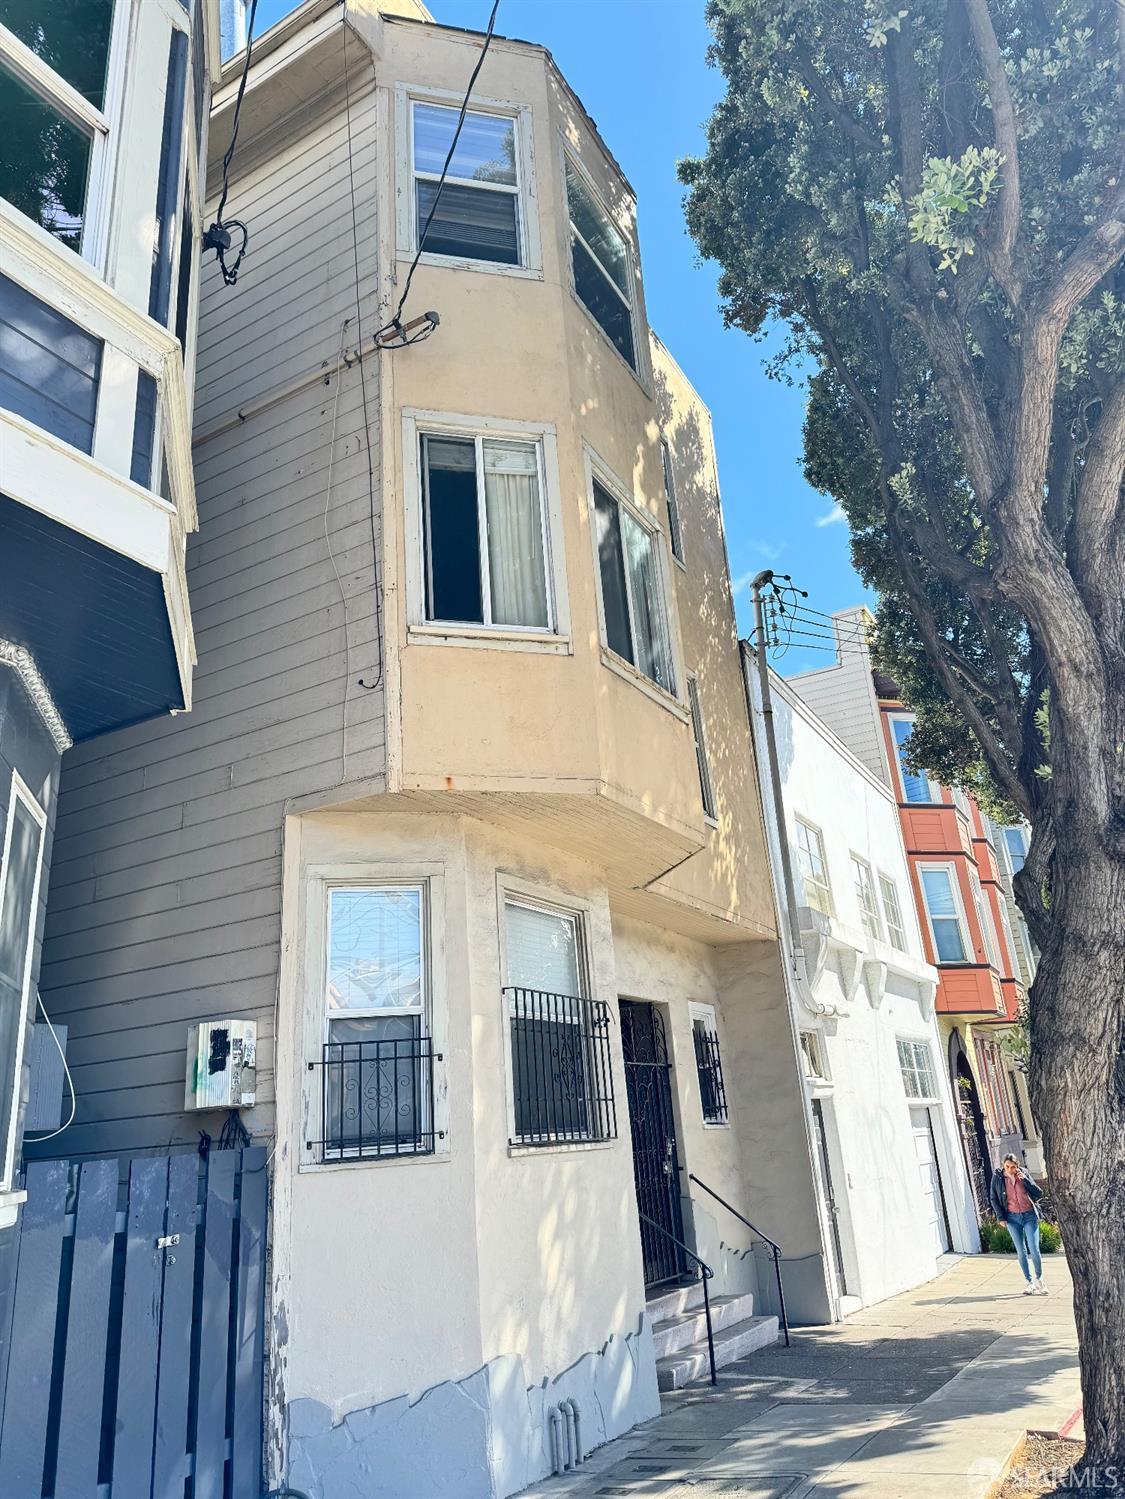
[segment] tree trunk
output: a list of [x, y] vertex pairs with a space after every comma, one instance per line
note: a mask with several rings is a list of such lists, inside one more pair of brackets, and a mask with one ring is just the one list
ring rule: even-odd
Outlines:
[[1058, 1205], [1065, 1249], [1073, 1277], [1087, 1448], [1084, 1464], [1092, 1469], [1116, 1468], [1118, 1484], [1125, 1484], [1125, 1002], [1125, 866], [1105, 848], [1105, 828], [1095, 827], [1072, 802], [1056, 851], [1050, 933], [1031, 992], [1031, 1098], [1043, 1130], [1051, 1196]]

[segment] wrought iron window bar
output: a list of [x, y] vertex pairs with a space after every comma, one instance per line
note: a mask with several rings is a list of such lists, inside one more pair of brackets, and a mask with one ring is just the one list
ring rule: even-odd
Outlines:
[[602, 1001], [508, 985], [502, 990], [507, 1003], [513, 1086], [514, 1128], [509, 1144], [524, 1147], [607, 1141], [617, 1137], [617, 1122], [609, 1037], [610, 1017], [608, 1006]]
[[693, 1031], [693, 1036], [703, 1116], [707, 1123], [726, 1123], [728, 1119], [728, 1109], [722, 1065], [719, 1038], [715, 1032], [697, 1025]]
[[442, 1060], [442, 1053], [434, 1052], [431, 1037], [325, 1042], [320, 1060], [307, 1062], [307, 1071], [320, 1071], [321, 1139], [305, 1141], [309, 1151], [318, 1151], [321, 1161], [347, 1161], [433, 1154], [436, 1140], [444, 1138], [444, 1131], [435, 1131], [433, 1120], [433, 1062]]

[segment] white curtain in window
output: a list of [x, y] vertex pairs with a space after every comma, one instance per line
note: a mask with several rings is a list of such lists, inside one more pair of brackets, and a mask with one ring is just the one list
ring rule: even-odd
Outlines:
[[506, 965], [508, 986], [571, 996], [580, 995], [577, 944], [577, 922], [573, 916], [510, 902], [506, 905]]
[[621, 514], [631, 595], [636, 664], [645, 675], [669, 692], [674, 692], [667, 633], [652, 535], [622, 508]]
[[486, 441], [483, 445], [484, 473], [493, 623], [500, 625], [546, 628], [549, 623], [541, 505], [536, 447], [532, 444]]

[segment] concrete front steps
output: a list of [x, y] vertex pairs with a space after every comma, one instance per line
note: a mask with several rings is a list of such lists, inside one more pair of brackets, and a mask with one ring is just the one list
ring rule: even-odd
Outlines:
[[[699, 1378], [710, 1377], [702, 1282], [698, 1281], [652, 1297], [646, 1305], [652, 1323], [659, 1389], [676, 1390]], [[779, 1325], [777, 1316], [753, 1316], [753, 1295], [711, 1296], [711, 1315], [716, 1368], [722, 1367], [778, 1340]]]

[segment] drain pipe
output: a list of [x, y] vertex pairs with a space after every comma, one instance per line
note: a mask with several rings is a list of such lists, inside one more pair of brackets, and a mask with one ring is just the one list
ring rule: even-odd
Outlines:
[[559, 1407], [552, 1407], [549, 1412], [551, 1440], [552, 1472], [554, 1476], [560, 1475], [563, 1471], [561, 1447], [562, 1443], [561, 1427], [563, 1419]]
[[568, 1400], [574, 1416], [575, 1467], [581, 1465], [584, 1460], [584, 1456], [581, 1435], [581, 1421], [580, 1408], [576, 1399], [572, 1397]]
[[576, 1417], [572, 1403], [569, 1399], [565, 1399], [560, 1402], [559, 1409], [566, 1423], [567, 1460], [566, 1467], [568, 1471], [578, 1466], [576, 1435]]

